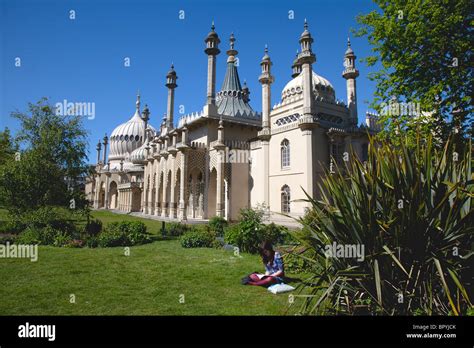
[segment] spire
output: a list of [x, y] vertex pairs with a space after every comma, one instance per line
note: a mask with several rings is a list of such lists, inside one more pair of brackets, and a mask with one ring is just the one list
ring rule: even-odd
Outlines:
[[229, 57], [228, 58], [227, 62], [233, 61], [235, 60], [235, 56], [237, 56], [238, 52], [238, 51], [234, 49], [235, 41], [236, 41], [235, 37], [233, 33], [231, 33], [231, 35], [229, 39], [230, 47], [230, 49], [226, 52]]
[[241, 84], [238, 73], [235, 56], [239, 53], [235, 48], [235, 37], [232, 32], [229, 41], [230, 45], [230, 49], [226, 52], [228, 56], [227, 63], [227, 68], [223, 84], [220, 92], [217, 93], [217, 99], [216, 103], [218, 108], [218, 113], [228, 116], [250, 118], [257, 118], [258, 114], [254, 111], [248, 103], [248, 99], [249, 90], [243, 90]]
[[352, 51], [350, 39], [351, 38], [347, 37], [347, 49], [345, 53], [345, 56], [349, 56], [354, 54], [353, 49]]

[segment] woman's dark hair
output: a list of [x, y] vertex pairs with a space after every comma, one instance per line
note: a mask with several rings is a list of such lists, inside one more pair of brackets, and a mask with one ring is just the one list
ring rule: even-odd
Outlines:
[[273, 262], [275, 253], [272, 243], [269, 241], [266, 241], [262, 242], [259, 248], [259, 252], [262, 258], [264, 264], [266, 264], [270, 262]]

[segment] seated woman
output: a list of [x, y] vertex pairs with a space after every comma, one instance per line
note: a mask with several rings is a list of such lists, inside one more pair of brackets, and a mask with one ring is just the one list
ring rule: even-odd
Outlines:
[[265, 274], [263, 275], [257, 273], [253, 273], [248, 276], [248, 281], [245, 283], [249, 285], [262, 286], [268, 286], [279, 283], [283, 283], [284, 271], [284, 267], [283, 260], [279, 252], [275, 252], [272, 245], [270, 241], [265, 241], [260, 248], [260, 254], [266, 270]]

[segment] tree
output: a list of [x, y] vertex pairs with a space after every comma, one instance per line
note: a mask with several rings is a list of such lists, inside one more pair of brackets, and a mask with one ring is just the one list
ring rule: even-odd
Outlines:
[[6, 127], [4, 131], [0, 131], [0, 166], [4, 165], [8, 160], [13, 158], [14, 155], [17, 150], [17, 146], [14, 143], [12, 138], [11, 137], [10, 130]]
[[16, 112], [11, 115], [20, 121], [20, 128], [15, 141], [23, 147], [19, 158], [10, 157], [0, 169], [0, 196], [3, 203], [11, 212], [19, 213], [29, 210], [33, 210], [46, 205], [69, 206], [70, 199], [75, 198], [76, 206], [83, 205], [83, 200], [80, 193], [68, 190], [67, 184], [68, 178], [75, 179], [86, 172], [86, 132], [82, 125], [82, 118], [78, 116], [64, 116], [56, 114], [53, 107], [49, 105], [47, 99], [43, 98], [36, 104], [29, 104], [29, 114]]
[[[359, 36], [367, 36], [374, 54], [364, 59], [370, 67], [380, 61], [382, 69], [368, 76], [377, 83], [375, 97], [372, 106], [382, 114], [381, 121], [385, 127], [381, 135], [399, 142], [400, 131], [408, 134], [415, 144], [416, 133], [420, 133], [426, 138], [428, 134], [435, 133], [443, 143], [453, 129], [455, 134], [454, 143], [459, 144], [465, 142], [469, 134], [473, 134], [472, 122], [473, 102], [473, 75], [472, 28], [474, 4], [471, 0], [416, 0], [412, 1], [400, 0], [374, 0], [381, 10], [356, 17], [361, 26], [355, 33]], [[424, 113], [415, 118], [412, 114], [388, 112], [391, 108], [382, 108], [394, 101], [417, 104]]]
[[87, 141], [87, 132], [83, 127], [82, 123], [83, 117], [74, 115], [68, 116], [57, 114], [54, 107], [49, 104], [47, 98], [42, 98], [37, 104], [29, 103], [29, 108], [30, 114], [18, 112], [12, 113], [12, 117], [20, 120], [21, 128], [16, 137], [16, 141], [27, 149], [33, 149], [62, 168], [66, 176], [73, 178], [85, 173], [87, 155], [86, 151]]

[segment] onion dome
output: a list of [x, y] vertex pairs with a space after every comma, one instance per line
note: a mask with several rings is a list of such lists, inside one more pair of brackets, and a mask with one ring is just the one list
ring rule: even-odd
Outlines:
[[149, 145], [148, 142], [144, 142], [141, 146], [133, 151], [132, 152], [130, 156], [130, 161], [134, 164], [140, 165], [141, 164], [146, 164], [146, 161], [149, 149]]
[[[317, 97], [319, 96], [331, 101], [335, 101], [335, 93], [334, 88], [328, 80], [321, 76], [317, 74], [313, 70], [312, 77], [312, 83], [314, 95]], [[294, 96], [302, 94], [303, 90], [303, 74], [300, 74], [294, 78], [287, 83], [282, 92], [281, 96], [283, 101]]]
[[347, 41], [347, 51], [346, 49], [345, 54], [346, 56], [350, 55], [353, 55], [354, 53], [351, 47], [350, 39], [348, 36]]
[[[115, 128], [110, 137], [110, 150], [109, 159], [112, 161], [118, 161], [122, 159], [127, 159], [131, 153], [133, 151], [142, 145], [145, 138], [146, 123], [140, 116], [140, 96], [137, 95], [136, 110], [131, 119]], [[149, 127], [154, 130], [150, 125]]]

